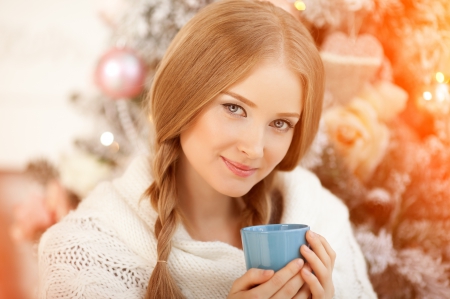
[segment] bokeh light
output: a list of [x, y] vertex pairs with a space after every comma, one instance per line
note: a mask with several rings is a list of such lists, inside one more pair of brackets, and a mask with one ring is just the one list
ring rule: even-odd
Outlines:
[[445, 84], [438, 84], [435, 91], [435, 97], [438, 102], [441, 102], [450, 101], [450, 95], [448, 86]]
[[430, 101], [432, 98], [432, 93], [428, 91], [426, 91], [423, 93], [423, 97], [426, 101]]
[[100, 139], [101, 144], [105, 146], [110, 146], [114, 141], [114, 135], [110, 132], [103, 132]]
[[443, 83], [445, 81], [445, 77], [443, 73], [441, 72], [437, 72], [435, 77], [438, 83]]
[[297, 0], [296, 2], [295, 0], [294, 6], [295, 6], [297, 10], [302, 11], [304, 11], [306, 9], [306, 5], [303, 1], [299, 0]]

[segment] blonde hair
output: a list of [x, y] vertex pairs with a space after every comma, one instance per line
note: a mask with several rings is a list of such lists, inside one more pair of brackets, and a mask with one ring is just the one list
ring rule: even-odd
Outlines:
[[[181, 29], [170, 45], [157, 70], [148, 97], [150, 111], [155, 133], [154, 155], [152, 168], [154, 181], [144, 195], [150, 197], [152, 207], [159, 213], [155, 225], [155, 235], [157, 239], [157, 260], [167, 262], [171, 249], [171, 239], [181, 218], [181, 214], [177, 209], [176, 172], [178, 159], [181, 153], [180, 134], [212, 99], [245, 75], [259, 62], [264, 59], [282, 57], [285, 64], [298, 75], [303, 88], [303, 109], [301, 118], [294, 130], [294, 136], [287, 154], [275, 169], [284, 171], [293, 169], [309, 147], [317, 130], [321, 112], [323, 92], [323, 67], [316, 47], [307, 29], [297, 20], [286, 12], [268, 2], [252, 0], [225, 0], [208, 5], [203, 9]], [[243, 197], [246, 207], [242, 215], [242, 226], [268, 223], [271, 217], [272, 207], [271, 194], [274, 171], [258, 183]], [[184, 298], [169, 270], [167, 263], [158, 261], [151, 275], [145, 298]]]

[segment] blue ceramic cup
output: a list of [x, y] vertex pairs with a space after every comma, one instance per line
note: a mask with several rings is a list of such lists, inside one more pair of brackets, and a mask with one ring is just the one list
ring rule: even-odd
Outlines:
[[246, 227], [241, 229], [241, 235], [247, 270], [251, 268], [268, 269], [277, 271], [286, 266], [291, 261], [297, 258], [303, 258], [299, 251], [302, 244], [308, 245], [305, 236], [310, 227], [304, 224], [272, 224], [270, 225], [263, 225]]

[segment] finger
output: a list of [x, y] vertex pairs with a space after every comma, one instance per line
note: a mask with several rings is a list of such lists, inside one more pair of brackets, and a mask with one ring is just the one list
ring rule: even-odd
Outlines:
[[332, 269], [332, 263], [331, 258], [328, 254], [322, 242], [322, 239], [325, 240], [323, 237], [311, 231], [308, 231], [306, 235], [307, 240], [315, 254], [317, 255], [322, 262], [328, 269]]
[[266, 270], [251, 268], [242, 276], [236, 280], [234, 282], [230, 291], [232, 294], [251, 289], [253, 287], [268, 281], [274, 274], [274, 270]]
[[299, 291], [302, 287], [304, 285], [306, 285], [305, 282], [299, 273], [295, 275], [281, 288], [283, 289], [280, 290], [273, 296], [270, 298], [276, 299], [293, 298]]
[[308, 262], [315, 274], [322, 283], [326, 283], [329, 278], [330, 274], [332, 270], [327, 268], [324, 264], [314, 252], [305, 245], [302, 245], [300, 251], [303, 256]]
[[311, 272], [312, 272], [312, 269], [309, 263], [306, 263], [303, 268], [305, 268]]
[[323, 236], [319, 235], [320, 240], [326, 251], [328, 255], [331, 259], [332, 264], [332, 268], [334, 268], [335, 258], [336, 260], [336, 254], [334, 250], [332, 248], [328, 242]]
[[309, 286], [306, 282], [301, 288], [297, 294], [292, 298], [295, 299], [308, 299], [310, 297], [311, 293]]
[[289, 263], [283, 268], [275, 273], [271, 279], [264, 283], [253, 289], [252, 288], [252, 292], [257, 294], [252, 294], [256, 297], [261, 296], [261, 297], [266, 296], [269, 298], [277, 292], [294, 276], [298, 274], [301, 269], [304, 265], [304, 261], [301, 259], [295, 259]]
[[302, 277], [307, 285], [308, 285], [311, 292], [313, 298], [323, 298], [325, 291], [322, 285], [316, 276], [310, 271], [305, 266], [300, 272]]

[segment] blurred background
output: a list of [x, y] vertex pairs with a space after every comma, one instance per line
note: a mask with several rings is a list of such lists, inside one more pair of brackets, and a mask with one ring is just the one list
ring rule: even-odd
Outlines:
[[[321, 126], [310, 151], [300, 164], [317, 174], [323, 183], [348, 206], [356, 237], [368, 262], [370, 278], [380, 298], [449, 298], [450, 290], [450, 5], [446, 0], [269, 0], [284, 9], [306, 25], [320, 50], [326, 73], [326, 89]], [[175, 34], [200, 9], [214, 0], [39, 0], [1, 0], [0, 8], [0, 298], [35, 298], [38, 279], [37, 244], [42, 233], [74, 209], [98, 182], [119, 176], [136, 154], [148, 154], [151, 129], [143, 108], [145, 97], [157, 65]]]
[[86, 134], [92, 130], [92, 122], [72, 108], [68, 99], [74, 91], [92, 89], [93, 68], [108, 39], [109, 30], [98, 16], [95, 1], [47, 0], [37, 1], [21, 0], [1, 0], [0, 5], [0, 180], [0, 264], [0, 298], [33, 298], [37, 277], [36, 250], [34, 241], [12, 241], [11, 230], [14, 219], [13, 208], [43, 194], [43, 186], [24, 173], [30, 161], [37, 158], [44, 158], [57, 162], [62, 153], [73, 151], [73, 139], [79, 134]]

